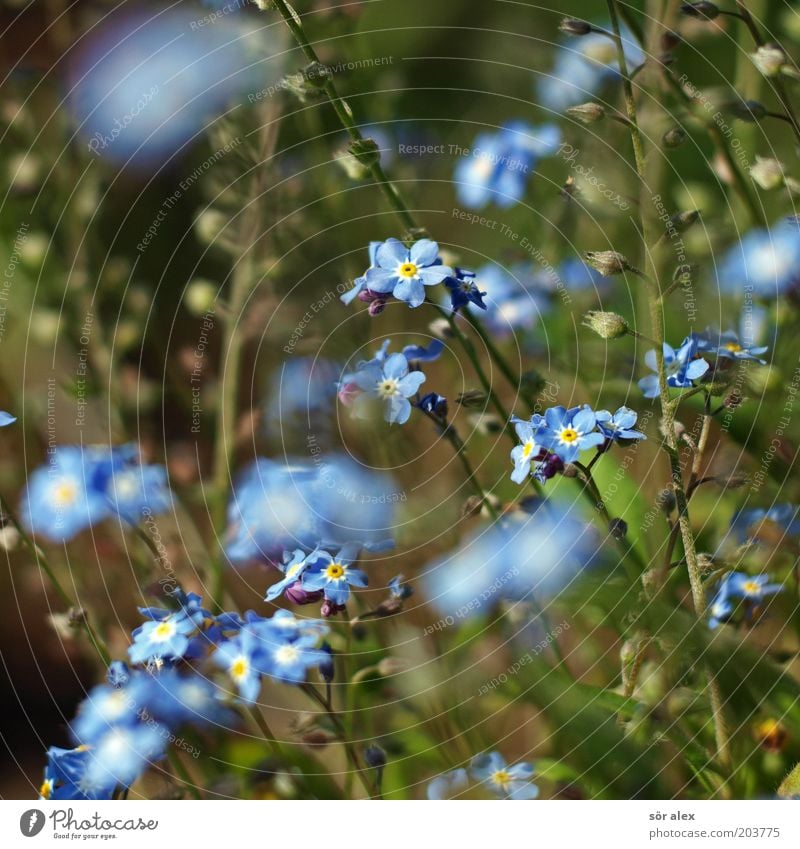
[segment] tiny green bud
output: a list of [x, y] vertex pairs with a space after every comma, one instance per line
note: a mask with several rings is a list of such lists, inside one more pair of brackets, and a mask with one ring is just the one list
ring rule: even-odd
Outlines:
[[354, 140], [350, 145], [348, 149], [350, 154], [355, 158], [366, 168], [370, 168], [380, 161], [380, 152], [377, 144], [373, 139], [365, 138], [364, 139]]
[[592, 124], [602, 120], [607, 116], [604, 108], [600, 104], [592, 102], [588, 102], [567, 109], [566, 114], [586, 125]]
[[584, 318], [583, 325], [589, 328], [602, 338], [607, 340], [619, 338], [627, 334], [629, 328], [628, 324], [624, 318], [616, 313], [603, 311], [590, 311], [585, 314]]
[[775, 77], [779, 75], [787, 60], [786, 54], [782, 48], [775, 44], [767, 44], [759, 47], [755, 53], [750, 54], [752, 60], [759, 72], [767, 77]]
[[669, 222], [672, 228], [673, 228], [679, 232], [683, 232], [693, 225], [700, 217], [700, 210], [692, 210], [679, 212], [672, 216]]
[[633, 270], [628, 261], [621, 253], [614, 251], [601, 251], [597, 252], [591, 251], [585, 253], [585, 258], [588, 264], [596, 270], [603, 276], [612, 276], [622, 273], [627, 270]]
[[559, 25], [559, 30], [564, 34], [575, 37], [581, 37], [590, 34], [593, 30], [592, 26], [586, 21], [574, 18], [564, 18]]
[[767, 113], [766, 107], [758, 101], [749, 100], [747, 101], [734, 101], [728, 105], [728, 109], [734, 117], [749, 123], [755, 123], [764, 118]]
[[692, 3], [684, 3], [681, 7], [681, 12], [687, 16], [705, 20], [714, 20], [720, 13], [719, 8], [713, 2], [696, 2]]
[[685, 142], [687, 135], [683, 129], [679, 127], [673, 127], [665, 132], [662, 137], [662, 142], [666, 148], [677, 148]]
[[770, 158], [766, 158], [756, 155], [756, 162], [750, 169], [750, 175], [754, 182], [761, 188], [765, 190], [770, 190], [778, 188], [783, 185], [785, 181], [784, 168], [783, 164], [776, 159]]

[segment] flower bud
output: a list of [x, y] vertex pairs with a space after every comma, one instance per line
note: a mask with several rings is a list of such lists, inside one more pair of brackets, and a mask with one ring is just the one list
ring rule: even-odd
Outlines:
[[668, 515], [676, 509], [677, 504], [674, 492], [670, 489], [663, 489], [658, 495], [656, 500], [659, 507], [664, 513]]
[[606, 111], [600, 104], [592, 102], [588, 102], [567, 109], [566, 114], [586, 125], [592, 124], [603, 120], [606, 116]]
[[589, 328], [602, 338], [606, 340], [620, 338], [628, 333], [629, 327], [625, 319], [616, 313], [603, 311], [590, 311], [585, 314], [584, 318], [583, 325]]
[[560, 32], [573, 37], [581, 37], [590, 34], [593, 30], [592, 26], [586, 21], [574, 18], [564, 18], [559, 25]]
[[681, 7], [681, 12], [690, 17], [706, 20], [714, 20], [720, 13], [719, 8], [713, 2], [696, 2], [692, 3], [684, 3]]
[[700, 217], [700, 210], [692, 210], [679, 212], [672, 216], [669, 221], [670, 226], [679, 232], [683, 232], [693, 225]]
[[293, 603], [300, 605], [312, 603], [319, 600], [323, 595], [323, 591], [319, 590], [314, 590], [310, 591], [303, 588], [301, 582], [298, 581], [286, 589], [284, 594], [287, 599]]
[[679, 127], [673, 127], [665, 132], [662, 137], [662, 142], [666, 148], [677, 148], [685, 142], [687, 135], [683, 129]]
[[755, 123], [764, 118], [767, 113], [766, 107], [762, 103], [752, 100], [746, 101], [736, 101], [729, 103], [727, 107], [733, 116], [748, 123]]
[[588, 264], [600, 273], [603, 277], [616, 275], [632, 269], [627, 259], [621, 253], [614, 251], [601, 251], [597, 252], [591, 251], [585, 253], [585, 258]]
[[609, 532], [614, 539], [621, 540], [625, 539], [628, 529], [627, 523], [622, 518], [613, 518], [609, 524]]
[[754, 182], [761, 188], [765, 190], [770, 190], [778, 188], [784, 184], [785, 177], [783, 164], [777, 160], [772, 158], [766, 158], [756, 155], [756, 162], [750, 169], [750, 175]]
[[380, 153], [378, 145], [373, 139], [365, 138], [352, 141], [347, 151], [365, 168], [369, 168], [376, 164], [380, 161]]
[[759, 72], [767, 77], [775, 77], [779, 75], [787, 60], [786, 54], [781, 47], [775, 44], [766, 44], [759, 47], [755, 53], [750, 54], [752, 60]]
[[386, 307], [387, 303], [386, 298], [376, 298], [370, 302], [368, 309], [368, 313], [370, 317], [375, 317], [382, 313]]
[[364, 752], [364, 760], [368, 767], [379, 769], [383, 769], [387, 762], [385, 751], [380, 747], [376, 745], [370, 745]]

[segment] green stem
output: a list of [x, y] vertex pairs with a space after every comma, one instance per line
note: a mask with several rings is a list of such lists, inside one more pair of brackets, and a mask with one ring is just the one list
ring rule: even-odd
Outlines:
[[[688, 512], [688, 501], [683, 483], [675, 424], [676, 407], [670, 402], [663, 353], [665, 329], [660, 286], [656, 269], [654, 276], [645, 278], [648, 282], [651, 325], [651, 334], [656, 344], [656, 355], [662, 415], [662, 429], [665, 435], [664, 449], [669, 456], [670, 468], [677, 505], [680, 534], [682, 538], [695, 611], [698, 618], [705, 616], [707, 606], [700, 565]], [[614, 33], [628, 116], [631, 122], [630, 131], [637, 173], [643, 197], [648, 193], [643, 143], [638, 124], [635, 101], [624, 54], [617, 12], [617, 0], [607, 0], [612, 26]], [[722, 699], [719, 684], [712, 670], [706, 667], [715, 728], [718, 761], [723, 768], [729, 769], [731, 764], [729, 738], [722, 710]], [[643, 246], [653, 243], [649, 238], [646, 216], [642, 207]], [[644, 248], [644, 263], [651, 262], [649, 252]]]

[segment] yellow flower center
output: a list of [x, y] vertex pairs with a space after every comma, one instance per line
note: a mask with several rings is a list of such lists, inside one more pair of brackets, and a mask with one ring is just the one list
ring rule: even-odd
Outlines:
[[561, 430], [560, 436], [560, 440], [564, 443], [571, 444], [578, 440], [579, 436], [578, 432], [574, 428], [566, 427]]
[[733, 342], [728, 342], [723, 347], [727, 350], [733, 353], [738, 353], [743, 350], [742, 346], [738, 344]]
[[512, 779], [510, 773], [506, 770], [498, 770], [492, 774], [491, 779], [492, 782], [499, 787], [505, 790]]
[[39, 789], [39, 794], [42, 799], [50, 799], [53, 789], [53, 779], [48, 779], [43, 782]]
[[246, 657], [242, 656], [238, 656], [232, 663], [229, 670], [232, 678], [237, 682], [242, 680], [246, 676], [249, 669], [249, 663]]
[[173, 635], [175, 631], [175, 625], [169, 618], [159, 623], [155, 629], [153, 635], [156, 640], [163, 641], [167, 639]]
[[398, 391], [398, 380], [391, 378], [386, 378], [378, 383], [377, 390], [379, 397], [386, 399], [390, 398], [396, 395]]
[[53, 499], [57, 505], [66, 506], [72, 503], [76, 500], [77, 492], [77, 487], [73, 481], [67, 480], [63, 480], [56, 485], [53, 490]]
[[325, 574], [328, 579], [335, 580], [341, 579], [345, 573], [345, 566], [337, 562], [333, 562], [325, 569]]
[[761, 586], [758, 582], [754, 581], [747, 581], [742, 584], [742, 588], [746, 594], [751, 595], [756, 595], [760, 594]]
[[398, 270], [399, 276], [406, 278], [411, 278], [416, 277], [418, 273], [418, 269], [417, 265], [411, 262], [406, 262], [401, 265]]
[[533, 450], [534, 446], [534, 442], [529, 440], [524, 444], [523, 451], [523, 456], [526, 460], [530, 456]]

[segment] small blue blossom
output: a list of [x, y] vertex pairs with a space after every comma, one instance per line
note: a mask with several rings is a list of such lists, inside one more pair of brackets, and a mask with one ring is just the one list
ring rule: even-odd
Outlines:
[[430, 800], [441, 800], [450, 798], [468, 785], [468, 775], [466, 769], [460, 768], [438, 775], [427, 784], [427, 798]]
[[708, 329], [702, 334], [695, 334], [699, 351], [710, 353], [724, 359], [744, 361], [754, 361], [763, 365], [767, 362], [758, 356], [768, 351], [768, 346], [751, 346], [743, 343], [736, 332], [732, 330], [722, 333]]
[[302, 634], [293, 638], [287, 638], [286, 634], [276, 629], [264, 629], [261, 649], [267, 662], [267, 675], [283, 683], [298, 684], [305, 680], [309, 669], [327, 665], [330, 661], [330, 655], [323, 648], [317, 648], [318, 638], [317, 634], [311, 633]]
[[[675, 388], [686, 388], [694, 386], [693, 381], [703, 376], [709, 370], [709, 363], [698, 355], [698, 342], [696, 337], [687, 337], [677, 351], [665, 342], [663, 348], [664, 363], [667, 379], [667, 386]], [[645, 365], [657, 374], [648, 376], [639, 380], [638, 384], [646, 398], [655, 398], [659, 396], [660, 392], [656, 354], [655, 350], [649, 350], [645, 356]]]
[[118, 688], [123, 686], [129, 682], [131, 675], [131, 671], [125, 662], [118, 660], [110, 662], [107, 672], [106, 677], [107, 682], [113, 687]]
[[528, 176], [534, 169], [538, 158], [553, 154], [561, 142], [561, 131], [557, 126], [550, 124], [537, 128], [522, 121], [513, 121], [500, 128], [497, 132], [480, 134], [476, 138], [469, 153], [464, 155], [456, 166], [454, 180], [459, 201], [469, 208], [482, 208], [492, 201], [504, 209], [521, 200], [524, 195]]
[[576, 461], [580, 452], [601, 445], [606, 437], [596, 431], [596, 415], [588, 405], [567, 409], [562, 406], [551, 407], [544, 413], [544, 422], [537, 435], [540, 444], [557, 454], [564, 463]]
[[769, 575], [750, 576], [744, 573], [733, 572], [727, 575], [727, 592], [729, 596], [740, 598], [749, 602], [756, 603], [762, 602], [768, 597], [782, 591], [782, 584], [770, 583]]
[[150, 764], [162, 757], [170, 735], [168, 729], [154, 722], [149, 722], [131, 726], [115, 726], [106, 731], [91, 748], [91, 755], [80, 786], [89, 792], [94, 793], [112, 790], [117, 786], [130, 786]]
[[[491, 262], [477, 270], [477, 276], [485, 290], [485, 314], [483, 318], [488, 329], [500, 338], [507, 337], [515, 330], [532, 330], [552, 308], [553, 281], [551, 275], [544, 269], [522, 264], [507, 269]], [[474, 310], [475, 306], [469, 303], [468, 308]]]
[[511, 480], [519, 484], [524, 483], [531, 471], [532, 464], [538, 459], [543, 447], [537, 444], [536, 435], [543, 421], [542, 417], [537, 415], [536, 421], [513, 420], [516, 432], [521, 444], [512, 449], [510, 456], [515, 468], [511, 475]]
[[[402, 353], [409, 362], [428, 362], [437, 360], [441, 355], [444, 349], [444, 341], [435, 338], [431, 340], [427, 346], [409, 345], [403, 348]], [[384, 361], [387, 347], [388, 347], [385, 342], [382, 351]]]
[[749, 541], [757, 541], [762, 524], [766, 522], [774, 524], [781, 532], [791, 535], [800, 534], [800, 519], [798, 515], [799, 508], [795, 505], [788, 503], [774, 505], [768, 509], [764, 508], [751, 508], [740, 510], [732, 517], [730, 525], [730, 532], [739, 544]]
[[629, 408], [622, 406], [612, 415], [609, 411], [603, 410], [596, 412], [597, 425], [601, 433], [608, 439], [613, 441], [624, 440], [643, 440], [647, 437], [642, 433], [633, 429], [638, 419], [638, 414]]
[[176, 670], [168, 669], [155, 676], [146, 676], [146, 690], [139, 694], [139, 701], [143, 704], [139, 714], [148, 719], [154, 719], [172, 728], [188, 723], [195, 725], [202, 725], [230, 723], [233, 717], [230, 711], [226, 710], [221, 701], [219, 688], [212, 682], [196, 674], [180, 674]]
[[388, 584], [388, 588], [393, 598], [403, 601], [412, 596], [414, 591], [412, 587], [405, 582], [405, 577], [401, 574], [391, 579]]
[[409, 249], [399, 240], [390, 238], [377, 248], [374, 267], [369, 269], [366, 274], [366, 285], [371, 292], [392, 296], [397, 299], [408, 303], [410, 307], [419, 307], [425, 301], [425, 287], [441, 283], [453, 274], [453, 269], [440, 263], [438, 244], [428, 239], [418, 240]]
[[262, 676], [268, 673], [268, 664], [263, 657], [261, 640], [255, 628], [250, 624], [232, 638], [220, 644], [212, 657], [212, 661], [218, 666], [224, 669], [237, 688], [240, 696], [245, 702], [252, 703], [257, 700], [261, 687]]
[[301, 549], [296, 549], [291, 554], [285, 553], [285, 562], [279, 567], [283, 573], [284, 577], [279, 581], [268, 588], [264, 601], [273, 601], [281, 595], [287, 589], [295, 584], [300, 580], [307, 565], [307, 554]]
[[349, 598], [351, 586], [362, 588], [368, 585], [367, 574], [352, 565], [358, 554], [356, 547], [349, 546], [341, 549], [335, 556], [324, 550], [313, 552], [308, 558], [308, 565], [302, 576], [302, 586], [309, 591], [322, 590], [326, 599], [338, 607], [343, 607]]
[[729, 620], [733, 613], [734, 607], [731, 601], [728, 591], [727, 575], [721, 582], [716, 593], [709, 606], [709, 614], [708, 627], [713, 630]]
[[166, 468], [159, 465], [132, 465], [115, 472], [110, 479], [106, 490], [111, 509], [131, 524], [139, 523], [143, 515], [165, 513], [171, 505], [171, 493], [168, 486]]
[[444, 282], [450, 293], [452, 310], [455, 312], [462, 308], [472, 304], [483, 310], [487, 309], [483, 298], [487, 293], [480, 290], [476, 282], [476, 273], [455, 267], [453, 276], [447, 278]]
[[361, 391], [354, 401], [354, 414], [363, 418], [369, 417], [371, 406], [376, 401], [382, 405], [384, 419], [389, 423], [403, 424], [409, 419], [412, 404], [407, 399], [416, 394], [427, 376], [420, 371], [409, 372], [409, 363], [404, 354], [398, 353], [389, 355], [383, 363], [374, 360], [362, 364], [358, 371], [348, 377]]
[[197, 630], [195, 622], [183, 611], [167, 614], [163, 619], [147, 621], [132, 632], [133, 644], [127, 649], [131, 663], [140, 664], [161, 660], [174, 661], [184, 656], [189, 648], [190, 642], [189, 636]]
[[138, 721], [137, 712], [137, 699], [131, 695], [131, 688], [127, 686], [118, 688], [107, 684], [95, 686], [80, 705], [71, 726], [73, 736], [80, 744], [93, 745], [100, 736], [113, 726], [132, 725]]
[[539, 789], [531, 780], [534, 774], [533, 765], [523, 762], [509, 767], [504, 758], [497, 751], [476, 756], [471, 763], [470, 769], [474, 778], [484, 784], [496, 795], [504, 799], [524, 800], [536, 798], [539, 794]]
[[448, 412], [447, 403], [447, 399], [435, 392], [431, 392], [421, 397], [415, 406], [427, 413], [442, 417], [446, 417]]

